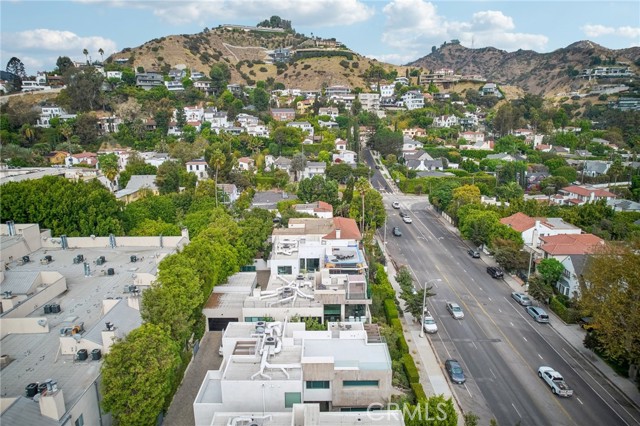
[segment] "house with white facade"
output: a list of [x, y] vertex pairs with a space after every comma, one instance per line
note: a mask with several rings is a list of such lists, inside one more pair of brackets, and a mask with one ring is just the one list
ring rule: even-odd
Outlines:
[[414, 90], [413, 91], [409, 91], [404, 94], [401, 98], [403, 102], [403, 104], [407, 110], [412, 110], [422, 108], [424, 108], [424, 96], [420, 91]]
[[307, 162], [304, 170], [302, 173], [302, 178], [311, 178], [317, 175], [325, 177], [326, 167], [326, 163], [322, 162]]
[[241, 127], [255, 126], [259, 124], [259, 118], [245, 113], [241, 113], [237, 115], [236, 120]]
[[326, 88], [325, 91], [325, 95], [329, 98], [336, 96], [343, 96], [348, 95], [351, 93], [351, 89], [347, 86], [335, 85], [336, 86], [331, 86]]
[[224, 129], [230, 127], [230, 123], [228, 122], [227, 115], [227, 111], [218, 111], [213, 108], [207, 108], [203, 115], [203, 121], [211, 123], [211, 127], [214, 128]]
[[255, 166], [255, 161], [249, 157], [241, 157], [239, 158], [238, 159], [238, 168], [239, 170], [248, 171], [253, 170]]
[[186, 168], [187, 172], [193, 173], [198, 177], [198, 181], [203, 180], [209, 179], [209, 167], [207, 162], [203, 159], [196, 159], [186, 163]]
[[402, 150], [403, 156], [407, 157], [403, 154], [410, 153], [411, 153], [422, 149], [424, 144], [421, 142], [417, 141], [413, 139], [409, 136], [403, 136], [403, 143]]
[[271, 155], [265, 155], [265, 168], [269, 170], [279, 169], [290, 173], [291, 169], [291, 164], [292, 160], [289, 158], [280, 156], [276, 158]]
[[502, 95], [498, 88], [498, 86], [494, 83], [486, 83], [480, 90], [480, 95], [483, 96], [494, 96], [498, 98], [502, 98]]
[[77, 114], [70, 114], [64, 111], [62, 107], [52, 104], [47, 104], [42, 106], [40, 116], [37, 120], [35, 127], [48, 128], [50, 127], [50, 120], [54, 118], [58, 118], [62, 121], [66, 121], [77, 117]]
[[443, 115], [435, 118], [433, 122], [433, 126], [435, 127], [444, 128], [448, 128], [459, 124], [458, 118], [454, 115]]
[[337, 164], [340, 163], [352, 164], [353, 165], [357, 164], [357, 155], [354, 151], [348, 150], [342, 150], [337, 153], [332, 154], [332, 161]]
[[297, 204], [292, 207], [296, 212], [301, 213], [312, 215], [321, 218], [329, 219], [333, 218], [333, 207], [329, 204], [325, 202], [321, 201], [315, 201], [317, 202], [306, 204]]
[[288, 127], [292, 127], [300, 129], [304, 132], [306, 132], [308, 136], [313, 137], [314, 135], [314, 129], [312, 124], [308, 122], [304, 121], [306, 122], [290, 122], [285, 125]]
[[508, 226], [521, 234], [525, 245], [535, 248], [539, 247], [541, 243], [540, 239], [541, 237], [565, 234], [581, 234], [582, 230], [578, 227], [566, 222], [560, 218], [553, 218], [531, 217], [521, 212], [518, 212], [510, 216], [500, 219], [501, 223]]
[[468, 132], [464, 132], [460, 133], [460, 137], [471, 144], [483, 143], [485, 139], [485, 136], [483, 132], [478, 132], [466, 131]]
[[563, 196], [564, 200], [564, 204], [580, 205], [601, 200], [603, 199], [607, 201], [617, 198], [617, 195], [603, 188], [585, 185], [571, 185], [560, 190], [559, 194]]
[[[329, 323], [327, 331], [307, 331], [304, 322], [272, 321], [230, 323], [222, 336], [223, 360], [219, 370], [208, 370], [193, 403], [195, 425], [212, 425], [215, 417], [228, 412], [240, 412], [261, 413], [271, 419], [276, 415], [293, 412], [300, 423], [294, 422], [278, 424], [316, 424], [315, 416], [304, 417], [306, 411], [300, 412], [301, 403], [314, 402], [325, 411], [348, 411], [365, 409], [372, 404], [384, 405], [393, 391], [391, 361], [386, 343], [370, 341], [369, 334], [363, 324]], [[343, 424], [347, 417], [336, 417], [327, 424]], [[241, 425], [237, 422], [225, 424]], [[267, 426], [269, 422], [259, 423]]]
[[217, 189], [225, 194], [223, 202], [225, 204], [233, 203], [239, 198], [240, 194], [236, 185], [234, 184], [221, 183], [222, 184], [217, 184]]
[[392, 97], [395, 91], [395, 85], [380, 85], [380, 96], [384, 98]]
[[336, 138], [335, 143], [335, 149], [339, 151], [343, 151], [347, 149], [347, 141], [340, 138]]
[[379, 93], [361, 93], [357, 95], [364, 111], [374, 112], [380, 109], [380, 97], [381, 97]]
[[323, 116], [328, 116], [334, 119], [339, 116], [339, 111], [337, 107], [320, 107], [319, 110], [318, 115]]

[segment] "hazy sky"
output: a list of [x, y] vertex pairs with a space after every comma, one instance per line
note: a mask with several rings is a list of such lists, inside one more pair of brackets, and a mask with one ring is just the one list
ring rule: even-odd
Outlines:
[[432, 47], [456, 38], [466, 47], [491, 46], [508, 51], [530, 49], [540, 52], [549, 52], [577, 41], [587, 39], [613, 49], [640, 46], [640, 2], [636, 0], [622, 1], [482, 1], [452, 1], [394, 0], [389, 1], [341, 0], [247, 0], [171, 1], [97, 0], [57, 1], [1, 0], [0, 5], [0, 66], [2, 70], [13, 55], [22, 60], [29, 74], [42, 70], [53, 70], [58, 56], [68, 56], [74, 60], [84, 60], [83, 49], [87, 49], [93, 59], [99, 58], [98, 50], [102, 48], [107, 56], [126, 47], [136, 47], [151, 39], [174, 34], [191, 34], [223, 24], [253, 25], [275, 14], [290, 21], [297, 32], [325, 37], [335, 37], [348, 47], [364, 55], [395, 64], [403, 64], [429, 54]]

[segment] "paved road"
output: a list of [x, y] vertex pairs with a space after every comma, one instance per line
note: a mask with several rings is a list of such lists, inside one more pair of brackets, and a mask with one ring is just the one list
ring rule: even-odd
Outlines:
[[[422, 197], [384, 194], [385, 202], [388, 208], [388, 227], [399, 226], [403, 232], [402, 237], [387, 236], [387, 250], [396, 261], [411, 268], [420, 285], [432, 279], [442, 280], [433, 284], [436, 295], [427, 302], [439, 325], [439, 333], [430, 337], [442, 364], [446, 358], [458, 358], [468, 377], [467, 384], [453, 386], [456, 396], [465, 411], [472, 411], [481, 417], [481, 424], [487, 424], [492, 417], [501, 425], [631, 425], [640, 424], [640, 414], [635, 406], [606, 381], [592, 366], [549, 325], [536, 324], [510, 296], [512, 290], [504, 281], [492, 279], [486, 272], [486, 263], [481, 259], [472, 259], [466, 252], [467, 247], [458, 236], [449, 231], [436, 217]], [[540, 365], [548, 365], [560, 371], [574, 391], [574, 397], [565, 399], [554, 396], [544, 382], [536, 376]], [[445, 309], [447, 299], [461, 304], [465, 314], [464, 320], [454, 320]], [[401, 201], [402, 210], [412, 213], [413, 224], [403, 224], [397, 211], [389, 208], [392, 201]]]

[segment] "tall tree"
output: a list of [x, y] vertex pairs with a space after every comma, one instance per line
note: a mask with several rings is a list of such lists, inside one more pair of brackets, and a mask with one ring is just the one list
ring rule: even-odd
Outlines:
[[298, 198], [305, 203], [310, 203], [318, 201], [323, 201], [328, 203], [335, 207], [338, 203], [338, 185], [336, 181], [328, 179], [318, 175], [311, 178], [307, 178], [300, 181], [297, 194]]
[[85, 55], [87, 65], [88, 63], [89, 65], [88, 55], [89, 53], [87, 49], [85, 49], [87, 48], [83, 49], [83, 55]]
[[24, 65], [20, 59], [16, 57], [12, 57], [8, 62], [6, 67], [6, 71], [15, 75], [23, 79], [27, 77]]
[[110, 182], [113, 189], [113, 184], [118, 174], [119, 168], [118, 160], [118, 156], [114, 153], [106, 154], [99, 155], [98, 159], [99, 163], [99, 167], [105, 176]]
[[211, 78], [212, 82], [212, 87], [217, 96], [223, 92], [226, 88], [229, 81], [231, 77], [231, 73], [228, 66], [225, 63], [221, 62], [214, 65], [211, 69], [209, 74]]
[[212, 153], [209, 162], [209, 167], [215, 171], [214, 179], [215, 185], [215, 197], [216, 207], [218, 207], [218, 177], [220, 169], [224, 166], [226, 159], [225, 155], [223, 153], [220, 149], [215, 149]]
[[102, 405], [105, 411], [111, 413], [119, 425], [147, 425], [156, 424], [156, 419], [167, 404], [177, 379], [176, 373], [181, 362], [178, 344], [172, 338], [163, 326], [147, 323], [130, 332], [125, 339], [114, 344], [105, 356], [101, 367], [103, 400]]
[[65, 75], [69, 69], [73, 67], [73, 62], [69, 57], [65, 56], [61, 56], [57, 58], [56, 64], [57, 68], [60, 75]]
[[299, 174], [305, 170], [307, 161], [305, 155], [301, 153], [298, 153], [293, 156], [291, 163], [291, 169], [294, 173], [295, 181], [298, 181]]
[[105, 51], [101, 48], [99, 48], [98, 53], [100, 54], [101, 58], [101, 62], [105, 61], [104, 60], [103, 58], [104, 52]]
[[65, 80], [67, 84], [66, 88], [62, 90], [62, 94], [66, 95], [67, 102], [66, 107], [75, 112], [85, 112], [94, 110], [101, 106], [101, 89], [104, 78], [98, 71], [93, 68], [70, 68], [65, 76]]

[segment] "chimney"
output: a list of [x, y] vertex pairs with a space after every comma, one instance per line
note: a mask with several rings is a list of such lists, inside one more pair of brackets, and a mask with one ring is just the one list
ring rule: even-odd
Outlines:
[[336, 230], [336, 239], [340, 239], [341, 237], [341, 230], [342, 229], [338, 228]]
[[58, 421], [62, 418], [66, 411], [63, 393], [62, 390], [57, 388], [57, 382], [50, 379], [45, 382], [47, 385], [47, 389], [40, 395], [39, 404], [41, 415], [48, 417], [54, 420]]

